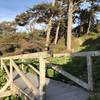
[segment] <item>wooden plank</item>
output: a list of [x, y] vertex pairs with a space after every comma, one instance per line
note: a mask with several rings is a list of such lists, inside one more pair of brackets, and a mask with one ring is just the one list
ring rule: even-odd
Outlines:
[[3, 66], [2, 61], [3, 63], [2, 59], [0, 59], [1, 67], [0, 65], [1, 69], [2, 70], [3, 70]]
[[90, 90], [93, 91], [93, 78], [92, 65], [92, 60], [90, 56], [87, 56], [87, 66], [88, 78], [88, 85]]
[[11, 82], [11, 80], [10, 80], [4, 85], [5, 86], [0, 89], [0, 94], [5, 91], [6, 91], [9, 86], [10, 86]]
[[44, 58], [50, 57], [50, 55], [46, 52], [40, 52], [36, 53], [25, 54], [14, 56], [4, 57], [0, 58], [4, 60], [15, 59], [26, 59], [39, 58], [41, 56]]
[[20, 90], [20, 86], [19, 88], [18, 86], [14, 84], [14, 88], [15, 86], [17, 90], [17, 93], [15, 94], [19, 94], [19, 92], [20, 92], [26, 96], [29, 100], [32, 100], [32, 98], [21, 89]]
[[68, 56], [72, 56], [83, 57], [88, 55], [89, 56], [100, 56], [100, 51], [89, 51], [87, 52], [81, 52], [69, 53], [60, 53], [56, 54], [58, 53], [54, 54], [53, 53], [53, 57], [59, 57]]
[[18, 67], [12, 59], [11, 62], [13, 66], [17, 72], [21, 77], [25, 83], [28, 87], [29, 88], [31, 89], [34, 95], [36, 95], [37, 90], [28, 78], [26, 78], [22, 72]]
[[40, 100], [45, 100], [46, 99], [45, 96], [45, 90], [46, 86], [45, 88], [46, 84], [45, 72], [46, 73], [45, 60], [41, 57], [39, 58], [40, 66], [40, 89], [39, 87], [40, 93]]
[[12, 95], [12, 91], [7, 91], [0, 93], [0, 98], [7, 97], [7, 96], [11, 96]]
[[49, 66], [54, 69], [54, 70], [58, 72], [64, 76], [68, 78], [82, 87], [88, 90], [89, 90], [88, 85], [88, 84], [77, 78], [69, 73], [65, 71], [60, 68], [59, 67], [59, 66], [51, 64], [48, 64], [48, 66]]
[[58, 57], [69, 56], [72, 54], [70, 53], [57, 53], [59, 54], [55, 53], [57, 54], [53, 54], [53, 57]]
[[35, 67], [30, 64], [28, 64], [29, 67], [39, 75], [40, 75], [40, 72], [35, 68], [33, 68]]
[[87, 52], [82, 52], [72, 53], [71, 56], [77, 56], [81, 57], [84, 56], [82, 57], [87, 56], [100, 56], [100, 51], [89, 51]]
[[10, 58], [10, 77], [11, 81], [10, 88], [12, 92], [13, 90], [13, 68], [12, 63]]
[[7, 67], [4, 63], [2, 59], [1, 60], [1, 65], [5, 70], [6, 72], [8, 77], [10, 78], [10, 73], [7, 68]]

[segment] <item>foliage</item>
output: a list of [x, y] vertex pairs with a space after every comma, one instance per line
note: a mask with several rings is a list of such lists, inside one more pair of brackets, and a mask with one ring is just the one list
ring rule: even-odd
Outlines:
[[2, 85], [3, 87], [6, 81], [6, 79], [4, 77], [4, 73], [0, 68], [0, 87], [1, 89]]
[[45, 42], [44, 38], [38, 35], [39, 33], [42, 34], [38, 31], [35, 31], [34, 35], [33, 33], [26, 34], [28, 33], [16, 33], [11, 35], [7, 35], [2, 37], [1, 35], [0, 38], [0, 49], [1, 47], [0, 51], [0, 55], [7, 55], [5, 56], [9, 55], [12, 55], [26, 53], [30, 53], [34, 52], [41, 51], [44, 49], [44, 40]]
[[11, 22], [3, 21], [5, 22], [1, 22], [0, 25], [0, 34], [7, 35], [7, 34], [11, 34], [16, 32], [16, 23], [15, 22]]

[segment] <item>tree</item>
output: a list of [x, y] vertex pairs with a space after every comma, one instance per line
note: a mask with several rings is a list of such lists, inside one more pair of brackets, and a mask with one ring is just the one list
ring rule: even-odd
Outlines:
[[[47, 30], [46, 43], [46, 48], [47, 50], [49, 46], [50, 36], [52, 25], [53, 14], [52, 14], [49, 20], [49, 21], [48, 25]], [[55, 5], [56, 0], [53, 0], [52, 7], [56, 6]]]
[[[45, 34], [46, 32], [46, 44], [45, 44], [47, 48], [49, 47], [50, 43], [50, 36], [53, 36], [54, 38], [54, 42], [56, 45], [58, 38], [58, 34], [59, 36], [63, 33], [66, 37], [67, 43], [66, 41], [67, 46], [67, 50], [70, 51], [71, 51], [71, 47], [72, 39], [71, 41], [72, 31], [72, 24], [76, 21], [74, 20], [78, 17], [75, 17], [75, 13], [79, 14], [80, 16], [80, 18], [79, 18], [81, 22], [80, 26], [81, 28], [79, 29], [84, 28], [83, 24], [86, 23], [84, 22], [89, 20], [89, 18], [90, 14], [86, 8], [86, 10], [82, 10], [79, 8], [81, 8], [80, 4], [85, 1], [91, 2], [90, 1], [92, 0], [54, 0], [53, 3], [47, 4], [45, 3], [36, 5], [29, 9], [25, 12], [20, 15], [16, 16], [16, 22], [20, 25], [25, 26], [30, 25], [30, 29], [31, 31], [35, 23], [44, 23], [48, 26], [47, 27]], [[66, 32], [66, 36], [65, 34]]]
[[[50, 42], [50, 37], [51, 31], [53, 30], [52, 27], [53, 24], [54, 22], [54, 19], [56, 23], [58, 19], [55, 20], [55, 16], [59, 15], [58, 14], [58, 6], [56, 5], [55, 7], [55, 2], [57, 1], [54, 0], [52, 4], [44, 4], [46, 3], [36, 5], [28, 10], [26, 12], [21, 14], [22, 15], [17, 15], [15, 21], [16, 19], [17, 24], [22, 26], [26, 26], [30, 24], [30, 22], [33, 22], [31, 24], [34, 24], [34, 22], [39, 23], [45, 23], [47, 26], [47, 28], [46, 33], [47, 31], [46, 36], [46, 47], [48, 47]], [[54, 23], [55, 26], [54, 27], [56, 26]], [[52, 22], [53, 20], [53, 23]]]
[[62, 3], [63, 5], [63, 0], [61, 0], [60, 3], [59, 7], [60, 5], [59, 10], [58, 21], [56, 30], [55, 41], [54, 39], [55, 46], [57, 44], [58, 36], [59, 32], [62, 19], [63, 13], [62, 9], [63, 11]]
[[68, 3], [69, 1], [68, 6], [68, 19], [67, 32], [67, 50], [70, 51], [71, 51], [71, 42], [72, 30], [72, 26], [73, 18], [72, 20], [73, 14], [73, 0], [69, 0]]
[[94, 16], [97, 11], [100, 11], [100, 6], [97, 4], [95, 3], [99, 1], [97, 0], [90, 0], [92, 1], [90, 10], [89, 10], [88, 23], [87, 34], [91, 33], [90, 32], [90, 29], [93, 24], [95, 23], [94, 20]]

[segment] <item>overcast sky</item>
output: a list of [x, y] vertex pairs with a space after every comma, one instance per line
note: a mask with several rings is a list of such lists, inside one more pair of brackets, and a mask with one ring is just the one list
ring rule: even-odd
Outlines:
[[0, 21], [6, 20], [10, 21], [8, 20], [14, 20], [14, 19], [16, 15], [21, 13], [22, 12], [23, 12], [33, 5], [39, 3], [44, 2], [48, 2], [52, 0], [0, 0]]

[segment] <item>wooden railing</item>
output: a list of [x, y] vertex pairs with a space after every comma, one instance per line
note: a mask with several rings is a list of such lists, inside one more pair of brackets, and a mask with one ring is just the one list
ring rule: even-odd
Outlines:
[[[37, 99], [39, 96], [39, 100], [44, 100], [45, 96], [45, 87], [44, 89], [45, 85], [45, 62], [44, 58], [48, 57], [50, 56], [46, 53], [48, 52], [40, 52], [38, 53], [26, 54], [22, 55], [7, 57], [2, 57], [1, 60], [1, 68], [5, 70], [6, 74], [7, 82], [4, 87], [0, 90], [0, 97], [8, 96], [14, 94], [16, 94], [17, 90], [17, 88], [14, 88], [14, 79], [13, 75], [14, 71], [16, 71], [25, 83], [26, 84], [28, 88], [32, 90], [32, 92]], [[19, 67], [16, 63], [16, 59], [17, 60], [21, 59], [19, 60], [25, 59], [23, 60], [32, 59], [34, 58], [37, 58], [39, 61], [39, 70], [38, 70], [35, 68], [30, 64], [28, 64], [28, 67], [32, 69], [34, 71], [39, 75], [39, 86], [40, 84], [39, 89], [39, 94], [41, 95], [37, 96], [36, 94], [37, 90], [36, 88], [29, 79], [25, 77], [24, 72], [23, 74], [22, 69], [21, 71]], [[8, 65], [7, 67], [5, 62], [9, 62], [9, 67]]]
[[[87, 83], [76, 77], [67, 72], [63, 71], [65, 70], [59, 69], [61, 68], [57, 65], [52, 64], [45, 59], [46, 58], [52, 56], [46, 52], [42, 52], [29, 54], [20, 55], [16, 56], [6, 57], [1, 57], [1, 67], [4, 71], [5, 69], [7, 82], [5, 85], [0, 91], [0, 97], [10, 96], [8, 95], [16, 94], [18, 91], [15, 85], [14, 84], [14, 79], [13, 75], [14, 71], [16, 71], [25, 83], [29, 89], [31, 89], [33, 94], [36, 95], [37, 88], [35, 87], [29, 79], [25, 77], [24, 73], [20, 69], [18, 65], [17, 63], [16, 65], [16, 60], [24, 60], [37, 58], [39, 62], [39, 70], [37, 70], [37, 69], [33, 67], [33, 65], [29, 63], [28, 66], [30, 68], [34, 71], [39, 75], [39, 84], [40, 82], [39, 91], [39, 100], [45, 100], [45, 91], [46, 79], [45, 81], [46, 64], [47, 62], [47, 65], [51, 67], [58, 72], [68, 78], [84, 88], [88, 90], [94, 91], [93, 90], [93, 83], [92, 66], [92, 62], [91, 57], [94, 56], [100, 56], [100, 52], [98, 51], [94, 51], [90, 52], [82, 52], [69, 54], [69, 53], [53, 54], [52, 57], [60, 57], [65, 56], [82, 57], [86, 57], [87, 61], [87, 67], [88, 77], [88, 81]], [[21, 92], [27, 96], [28, 98], [28, 95], [24, 93], [25, 92], [21, 90]], [[6, 62], [10, 64], [6, 65]]]
[[93, 72], [92, 68], [93, 70], [92, 65], [92, 57], [95, 56], [100, 56], [100, 51], [87, 51], [89, 52], [85, 52], [71, 53], [65, 53], [53, 54], [53, 57], [61, 57], [65, 56], [69, 57], [67, 56], [76, 57], [86, 57], [87, 65], [87, 72], [88, 82], [85, 82], [78, 78], [72, 75], [68, 72], [63, 70], [57, 65], [51, 64], [51, 63], [47, 61], [49, 67], [53, 68], [53, 69], [61, 74], [71, 80], [79, 85], [84, 88], [88, 90], [93, 91]]

